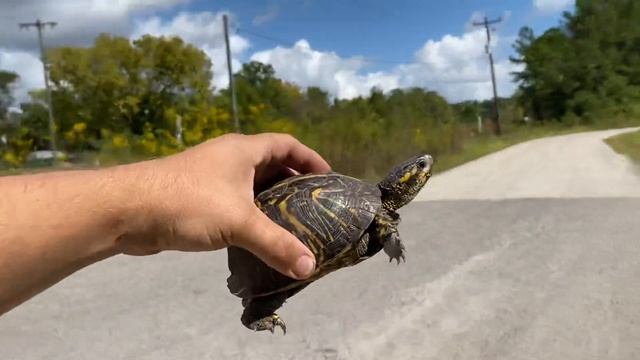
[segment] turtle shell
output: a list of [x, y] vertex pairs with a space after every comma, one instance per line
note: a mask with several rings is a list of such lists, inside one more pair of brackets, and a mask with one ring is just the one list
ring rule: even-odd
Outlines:
[[[315, 279], [334, 269], [324, 266], [354, 247], [372, 222], [381, 206], [381, 193], [377, 186], [352, 177], [332, 172], [327, 174], [298, 175], [285, 179], [257, 196], [255, 200], [256, 205], [275, 222], [293, 234], [313, 252], [316, 258], [316, 274], [309, 279]], [[245, 299], [293, 288], [298, 281], [281, 274], [264, 263], [251, 253], [238, 247], [228, 247], [228, 263], [231, 274], [227, 281], [230, 292]]]

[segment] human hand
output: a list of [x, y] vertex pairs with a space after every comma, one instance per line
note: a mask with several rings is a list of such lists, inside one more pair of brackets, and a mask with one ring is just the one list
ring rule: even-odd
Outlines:
[[119, 252], [131, 255], [145, 255], [157, 253], [164, 250], [197, 251], [217, 250], [232, 245], [249, 250], [270, 266], [290, 277], [298, 279], [306, 278], [316, 266], [314, 256], [296, 237], [272, 221], [254, 205], [254, 191], [263, 189], [275, 180], [295, 173], [326, 172], [330, 170], [329, 165], [315, 152], [288, 135], [270, 133], [257, 135], [242, 135], [232, 134], [219, 137], [169, 157], [126, 166], [122, 170], [135, 184], [131, 189], [142, 189], [137, 198], [141, 199], [132, 223], [116, 243]]

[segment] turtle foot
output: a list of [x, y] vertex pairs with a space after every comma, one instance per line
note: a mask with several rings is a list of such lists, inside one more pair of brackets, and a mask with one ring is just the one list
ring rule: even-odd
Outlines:
[[391, 236], [384, 244], [384, 249], [385, 253], [389, 256], [389, 262], [396, 260], [399, 265], [401, 258], [403, 262], [406, 262], [405, 253], [405, 248], [397, 234], [392, 234], [396, 236]]
[[286, 323], [275, 313], [271, 315], [258, 320], [253, 322], [254, 323], [249, 324], [249, 328], [255, 331], [261, 331], [268, 330], [273, 333], [276, 326], [278, 326], [283, 330], [283, 334], [286, 334]]

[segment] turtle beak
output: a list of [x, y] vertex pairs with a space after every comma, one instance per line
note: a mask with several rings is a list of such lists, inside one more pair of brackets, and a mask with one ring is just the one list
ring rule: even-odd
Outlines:
[[431, 176], [432, 167], [434, 162], [432, 155], [421, 155], [417, 160], [417, 168], [419, 169], [417, 175], [418, 182], [420, 187], [424, 186]]
[[434, 163], [434, 158], [430, 155], [423, 155], [421, 159], [424, 164], [424, 165], [421, 170], [424, 173], [428, 175], [426, 176], [431, 176], [432, 167]]

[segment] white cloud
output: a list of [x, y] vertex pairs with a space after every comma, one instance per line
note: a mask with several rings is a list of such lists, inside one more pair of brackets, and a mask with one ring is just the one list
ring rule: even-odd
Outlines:
[[14, 96], [17, 102], [25, 101], [29, 99], [28, 93], [30, 89], [39, 88], [44, 88], [43, 68], [40, 59], [31, 52], [10, 50], [0, 48], [0, 69], [15, 72], [21, 76], [15, 87]]
[[97, 35], [103, 32], [125, 36], [129, 35], [133, 28], [133, 17], [168, 8], [190, 0], [58, 0], [54, 1], [46, 0], [0, 0], [0, 69], [10, 70], [19, 74], [21, 78], [15, 94], [18, 101], [28, 100], [27, 92], [31, 89], [44, 87], [42, 68], [39, 58], [37, 35], [35, 29], [19, 29], [18, 22], [34, 22], [38, 17], [43, 21], [53, 21], [57, 23], [54, 29], [48, 28], [44, 31], [45, 46], [50, 47], [71, 45], [80, 46], [91, 44]]
[[[416, 54], [416, 62], [398, 67], [395, 72], [402, 78], [401, 85], [406, 86], [424, 86], [436, 90], [448, 99], [454, 101], [469, 99], [486, 99], [492, 97], [492, 90], [488, 57], [485, 51], [486, 35], [484, 29], [477, 29], [465, 33], [461, 36], [447, 35], [436, 41], [430, 39]], [[499, 59], [494, 56], [497, 86], [499, 95], [504, 96], [510, 95], [516, 87], [511, 81], [509, 72], [517, 69], [506, 59]], [[500, 36], [495, 33], [492, 37], [492, 51], [502, 45]]]
[[103, 32], [119, 35], [128, 35], [133, 27], [131, 19], [135, 16], [144, 16], [154, 11], [168, 8], [190, 0], [120, 0], [116, 1], [104, 0], [29, 0], [25, 1], [11, 0], [9, 1], [0, 1], [0, 13], [4, 17], [0, 24], [0, 47], [7, 47], [35, 51], [37, 47], [37, 36], [34, 29], [26, 30], [18, 28], [18, 22], [32, 22], [39, 18], [43, 21], [54, 21], [58, 25], [53, 29], [46, 29], [45, 34], [46, 43], [50, 46], [69, 45], [86, 45], [92, 43], [95, 37]]
[[575, 0], [533, 0], [533, 4], [534, 8], [541, 12], [548, 13], [558, 12], [566, 9], [573, 4]]
[[[222, 13], [203, 12], [195, 13], [182, 12], [178, 14], [171, 20], [164, 22], [159, 17], [153, 17], [137, 22], [131, 37], [136, 39], [144, 34], [171, 36], [179, 36], [185, 41], [203, 50], [210, 58], [213, 64], [214, 77], [213, 81], [215, 88], [227, 88], [229, 79], [227, 72], [225, 42], [224, 38]], [[236, 34], [230, 34], [229, 38], [233, 69], [237, 71], [242, 66], [238, 58], [250, 45], [248, 40]], [[230, 21], [234, 20], [230, 15]]]
[[[386, 92], [395, 88], [422, 87], [437, 91], [451, 101], [457, 101], [469, 99], [489, 99], [492, 95], [492, 91], [488, 59], [484, 47], [486, 41], [484, 29], [475, 29], [460, 36], [446, 35], [439, 40], [428, 40], [416, 53], [414, 62], [398, 66], [388, 71], [366, 73], [366, 61], [360, 58], [343, 58], [332, 52], [324, 52], [312, 49], [307, 40], [300, 40], [293, 47], [287, 48], [280, 47], [255, 53], [251, 59], [272, 64], [278, 76], [303, 87], [318, 86], [325, 89], [338, 98], [350, 98], [368, 94], [374, 85]], [[499, 95], [509, 96], [515, 88], [509, 73], [517, 69], [507, 60], [498, 60], [495, 64], [496, 76]], [[500, 38], [494, 34], [492, 49], [500, 45]]]
[[394, 76], [383, 73], [371, 73], [360, 76], [359, 72], [365, 64], [363, 60], [358, 58], [345, 59], [332, 52], [324, 52], [313, 50], [308, 42], [304, 39], [299, 41], [292, 47], [288, 48], [278, 47], [253, 54], [251, 60], [272, 64], [278, 76], [288, 81], [293, 82], [303, 87], [314, 86], [321, 87], [339, 98], [351, 98], [368, 92], [372, 86], [377, 86], [385, 90], [390, 90], [398, 85]]

